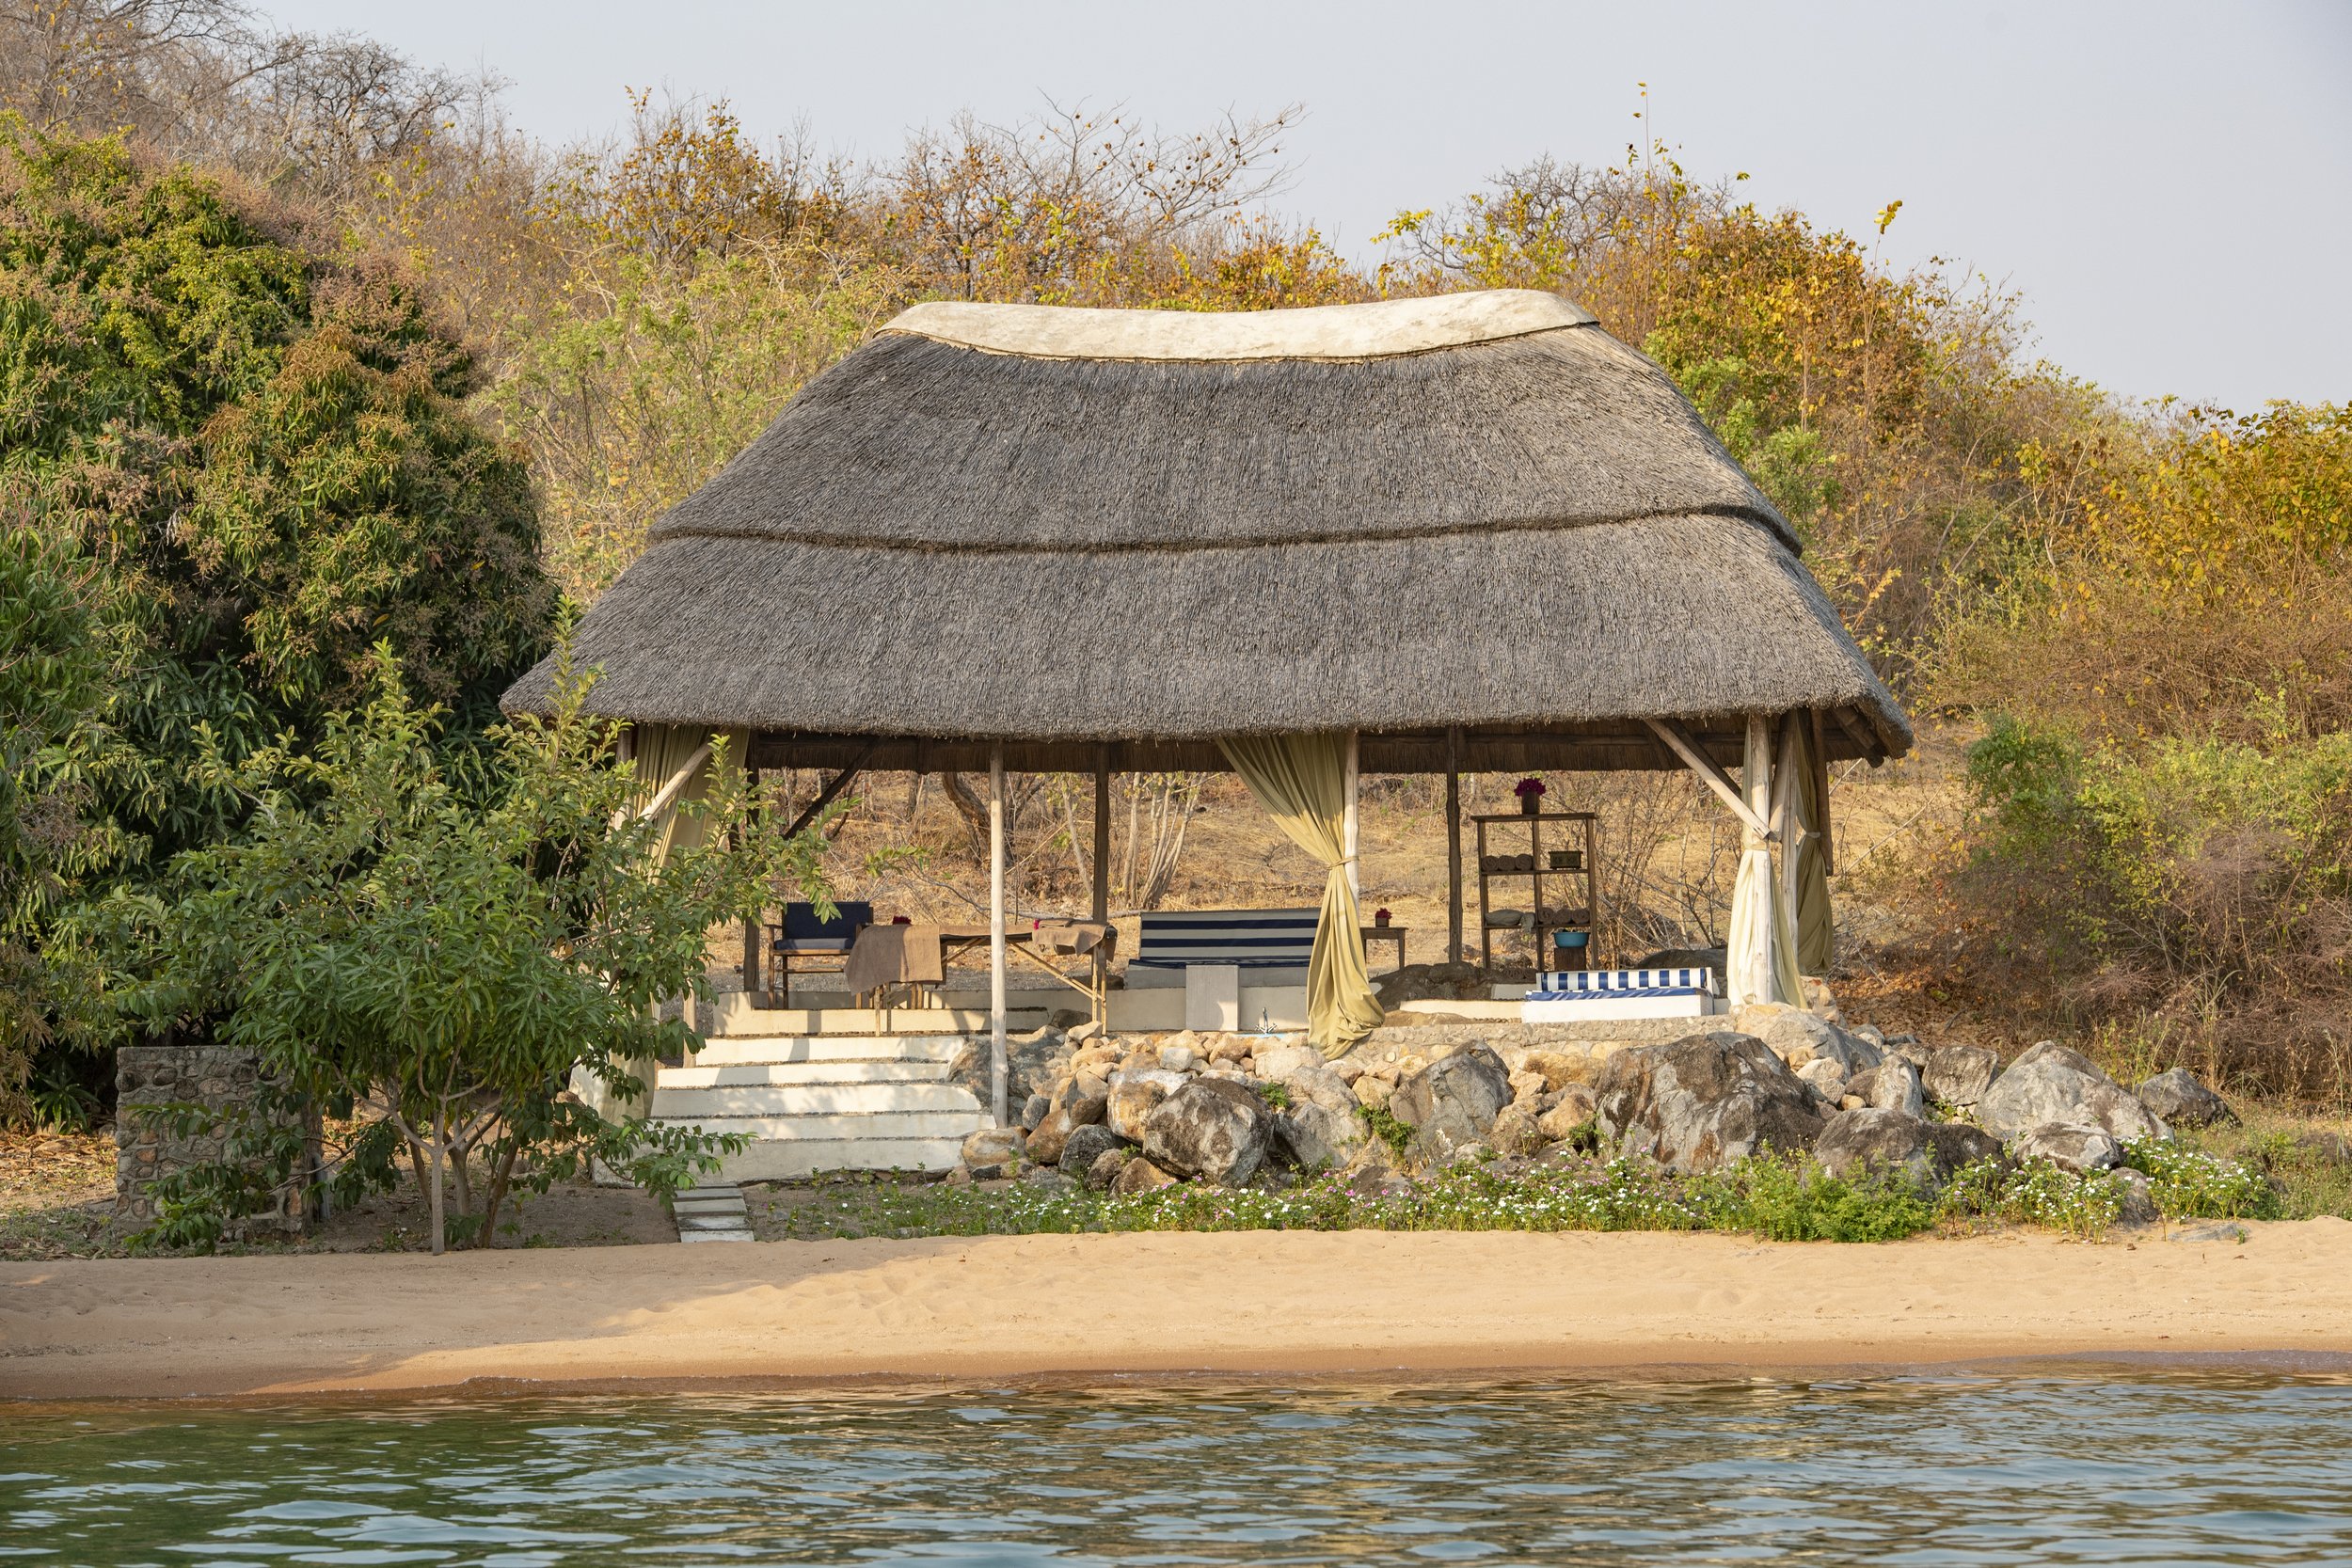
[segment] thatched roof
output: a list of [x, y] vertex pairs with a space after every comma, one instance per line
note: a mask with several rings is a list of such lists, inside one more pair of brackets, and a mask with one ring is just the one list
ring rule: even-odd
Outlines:
[[[1130, 757], [1203, 760], [1205, 736], [1349, 727], [1393, 736], [1396, 765], [1422, 740], [1459, 726], [1495, 767], [1579, 765], [1538, 735], [1580, 736], [1587, 766], [1673, 765], [1639, 720], [1667, 714], [1727, 736], [1740, 715], [1812, 708], [1827, 714], [1834, 754], [1899, 753], [1909, 726], [1798, 558], [1797, 539], [1662, 372], [1556, 295], [1505, 291], [1424, 300], [1232, 315], [964, 305], [916, 306], [802, 391], [757, 441], [651, 530], [649, 547], [582, 619], [573, 657], [603, 671], [594, 705], [637, 721], [748, 727], [775, 735], [919, 738], [936, 766], [973, 739], [1002, 740], [1039, 766], [1068, 766], [1072, 742], [1122, 741]], [[543, 706], [550, 670], [542, 664], [507, 693], [510, 710]], [[869, 766], [918, 766], [895, 740]]]

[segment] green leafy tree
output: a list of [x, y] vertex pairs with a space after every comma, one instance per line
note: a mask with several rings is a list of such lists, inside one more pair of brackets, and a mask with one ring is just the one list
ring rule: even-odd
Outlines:
[[68, 548], [19, 522], [0, 531], [0, 1120], [13, 1119], [27, 1109], [23, 1094], [37, 1053], [52, 1037], [51, 1017], [71, 1001], [71, 989], [57, 986], [34, 939], [66, 888], [65, 870], [87, 851], [90, 832], [77, 789], [54, 781], [43, 765], [100, 702], [103, 689], [103, 669], [90, 645], [84, 564]]
[[0, 116], [0, 497], [53, 537], [75, 541], [95, 568], [90, 637], [117, 671], [101, 713], [112, 748], [71, 747], [51, 767], [57, 780], [87, 791], [112, 841], [114, 870], [133, 873], [230, 832], [246, 806], [202, 761], [207, 745], [236, 760], [286, 732], [315, 738], [330, 714], [366, 697], [386, 645], [421, 696], [451, 709], [457, 742], [493, 719], [496, 693], [546, 647], [556, 593], [537, 562], [538, 530], [525, 464], [472, 424], [461, 404], [475, 384], [469, 357], [430, 324], [411, 285], [388, 265], [346, 259], [265, 199], [133, 154], [119, 140], [51, 138]]
[[485, 809], [450, 784], [436, 751], [437, 712], [416, 706], [400, 688], [387, 649], [375, 695], [354, 715], [331, 718], [314, 749], [273, 746], [215, 768], [215, 785], [250, 803], [253, 827], [241, 841], [186, 852], [174, 863], [167, 895], [120, 895], [109, 909], [127, 965], [147, 976], [126, 987], [125, 1005], [153, 1028], [196, 1032], [257, 1053], [272, 1087], [238, 1123], [243, 1159], [168, 1180], [159, 1195], [159, 1242], [207, 1243], [228, 1220], [273, 1207], [300, 1168], [295, 1106], [323, 1106], [334, 1129], [331, 1182], [345, 1197], [393, 1183], [403, 1155], [430, 1209], [433, 1251], [453, 1241], [486, 1244], [511, 1195], [580, 1175], [592, 1160], [665, 1196], [714, 1164], [730, 1140], [598, 1113], [577, 1093], [598, 1086], [623, 1104], [644, 1092], [637, 1066], [693, 1042], [685, 1023], [658, 1017], [659, 1003], [705, 989], [706, 932], [754, 909], [779, 880], [823, 900], [818, 833], [786, 838], [775, 818], [755, 812], [739, 766], [719, 751], [707, 800], [681, 808], [698, 815], [701, 841], [659, 855], [663, 823], [635, 814], [632, 768], [610, 763], [619, 726], [582, 712], [589, 682], [566, 680], [558, 712], [491, 730], [503, 792]]

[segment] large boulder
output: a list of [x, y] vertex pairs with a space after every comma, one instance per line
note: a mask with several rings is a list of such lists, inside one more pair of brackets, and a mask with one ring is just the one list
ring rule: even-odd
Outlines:
[[1842, 1177], [1874, 1171], [1904, 1177], [1922, 1186], [1938, 1178], [1936, 1152], [1930, 1125], [1915, 1114], [1873, 1105], [1842, 1111], [1829, 1117], [1813, 1148], [1816, 1160], [1833, 1175]]
[[961, 1148], [961, 1163], [976, 1178], [995, 1178], [1021, 1161], [1025, 1151], [1025, 1135], [1018, 1126], [982, 1128], [967, 1135]]
[[1947, 1176], [1965, 1166], [2001, 1156], [2003, 1149], [2000, 1140], [1983, 1129], [1961, 1123], [1929, 1122], [1928, 1127], [1939, 1173]]
[[1937, 1102], [1955, 1107], [1970, 1107], [1979, 1103], [2000, 1071], [1998, 1054], [1986, 1048], [1963, 1045], [1942, 1046], [1928, 1053], [1922, 1075], [1924, 1091]]
[[1425, 1067], [1401, 1082], [1387, 1107], [1400, 1120], [1415, 1129], [1416, 1140], [1425, 1157], [1442, 1159], [1460, 1147], [1484, 1140], [1501, 1111], [1514, 1100], [1507, 1069], [1498, 1054], [1484, 1044], [1473, 1044]]
[[1535, 1073], [1541, 1075], [1547, 1092], [1559, 1092], [1573, 1085], [1583, 1085], [1594, 1073], [1593, 1064], [1588, 1059], [1543, 1050], [1529, 1050], [1519, 1054], [1518, 1070]]
[[2124, 1168], [2117, 1171], [2114, 1178], [2120, 1200], [2119, 1222], [2126, 1226], [2136, 1227], [2155, 1224], [2161, 1216], [2154, 1203], [2150, 1179], [2137, 1169]]
[[1903, 1033], [1878, 1038], [1872, 1042], [1879, 1045], [1884, 1058], [1904, 1060], [1923, 1072], [1930, 1055], [1915, 1034]]
[[1101, 1123], [1107, 1111], [1107, 1097], [1084, 1097], [1067, 1096], [1060, 1099], [1030, 1132], [1028, 1140], [1028, 1158], [1041, 1164], [1057, 1164], [1072, 1134], [1079, 1128]]
[[1154, 1068], [1125, 1069], [1113, 1073], [1106, 1098], [1105, 1120], [1114, 1132], [1131, 1142], [1142, 1142], [1143, 1127], [1151, 1115], [1167, 1098], [1184, 1087], [1189, 1081], [1185, 1076]]
[[[1125, 1160], [1110, 1177], [1108, 1190], [1117, 1196], [1133, 1196], [1174, 1184], [1179, 1179], [1146, 1158], [1137, 1157]], [[1099, 1162], [1095, 1171], [1103, 1170]]]
[[2090, 1125], [2053, 1122], [2029, 1129], [2010, 1142], [2009, 1152], [2020, 1161], [2046, 1159], [2062, 1169], [2077, 1173], [2112, 1169], [2122, 1163], [2122, 1153], [2119, 1141], [2104, 1128]]
[[1319, 1060], [1315, 1063], [1291, 1072], [1282, 1081], [1294, 1102], [1311, 1102], [1332, 1112], [1343, 1114], [1353, 1120], [1359, 1102], [1347, 1082], [1338, 1073]]
[[1556, 1092], [1549, 1107], [1541, 1113], [1538, 1121], [1539, 1130], [1548, 1140], [1557, 1140], [1568, 1137], [1592, 1124], [1597, 1111], [1597, 1097], [1591, 1087], [1582, 1084], [1569, 1084]]
[[1550, 1139], [1542, 1132], [1540, 1113], [1535, 1099], [1523, 1098], [1505, 1107], [1498, 1116], [1484, 1141], [1496, 1151], [1507, 1157], [1537, 1154]]
[[1363, 1119], [1351, 1111], [1342, 1112], [1312, 1099], [1300, 1099], [1275, 1117], [1276, 1136], [1293, 1163], [1305, 1171], [1315, 1172], [1343, 1167], [1369, 1134]]
[[1888, 1056], [1877, 1066], [1852, 1077], [1846, 1085], [1846, 1095], [1860, 1098], [1867, 1106], [1896, 1111], [1915, 1118], [1924, 1114], [1924, 1099], [1919, 1072], [1906, 1060]]
[[1836, 1060], [1823, 1058], [1811, 1060], [1793, 1069], [1795, 1075], [1810, 1088], [1821, 1101], [1826, 1114], [1839, 1108], [1847, 1092], [1847, 1075]]
[[[1031, 1096], [1052, 1093], [1053, 1085], [1065, 1076], [1075, 1053], [1061, 1031], [1051, 1028], [1007, 1037], [1008, 1105], [1025, 1109]], [[967, 1037], [950, 1065], [949, 1079], [970, 1091], [985, 1105], [993, 1093], [991, 1040], [985, 1036]]]
[[1850, 1034], [1819, 1015], [1781, 1004], [1748, 1004], [1735, 1010], [1734, 1028], [1757, 1039], [1793, 1070], [1818, 1059], [1834, 1062], [1847, 1078], [1880, 1064], [1883, 1053], [1870, 1042]]
[[1325, 1059], [1318, 1051], [1305, 1044], [1283, 1043], [1263, 1046], [1255, 1052], [1253, 1059], [1256, 1076], [1270, 1081], [1282, 1081], [1304, 1069], [1324, 1067]]
[[2176, 1067], [2144, 1081], [2135, 1092], [2137, 1100], [2169, 1125], [2201, 1127], [2237, 1119], [2228, 1103], [2184, 1068]]
[[2032, 1130], [2054, 1123], [2096, 1127], [2119, 1142], [2169, 1136], [2165, 1123], [2081, 1053], [2045, 1041], [2027, 1050], [1999, 1074], [1976, 1106], [1979, 1121], [2009, 1143]]
[[1204, 1078], [1188, 1084], [1168, 1096], [1144, 1120], [1142, 1145], [1147, 1159], [1170, 1173], [1235, 1187], [1247, 1181], [1264, 1161], [1274, 1135], [1274, 1116], [1258, 1094], [1230, 1080]]
[[1776, 1055], [1752, 1036], [1719, 1032], [1688, 1037], [1672, 1044], [1619, 1051], [1609, 1058], [1597, 1084], [1597, 1123], [1603, 1137], [1626, 1153], [1645, 1155], [1678, 1172], [1704, 1171], [1751, 1155], [1767, 1146], [1789, 1151], [1811, 1148], [1824, 1120], [1815, 1095]]
[[1108, 1127], [1098, 1122], [1080, 1125], [1070, 1130], [1059, 1152], [1057, 1163], [1064, 1175], [1085, 1179], [1104, 1153], [1127, 1147]]

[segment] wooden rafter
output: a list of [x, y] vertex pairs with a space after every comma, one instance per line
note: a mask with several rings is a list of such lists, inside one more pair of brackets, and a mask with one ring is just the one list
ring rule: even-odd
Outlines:
[[1705, 752], [1679, 720], [1650, 718], [1644, 721], [1733, 812], [1752, 831], [1769, 839], [1775, 836], [1770, 824], [1751, 807], [1737, 785]]

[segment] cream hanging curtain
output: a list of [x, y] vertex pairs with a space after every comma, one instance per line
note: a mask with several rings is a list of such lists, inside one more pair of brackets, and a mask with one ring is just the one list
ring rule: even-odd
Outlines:
[[[673, 851], [699, 847], [704, 842], [705, 820], [700, 814], [682, 811], [680, 806], [707, 799], [711, 774], [707, 765], [714, 743], [723, 735], [730, 765], [740, 766], [749, 733], [739, 730], [714, 732], [697, 727], [639, 724], [631, 730], [636, 784], [629, 806], [630, 815], [644, 816], [650, 809], [657, 813], [660, 828], [653, 853], [653, 864], [663, 865]], [[691, 763], [694, 769], [681, 787], [676, 776]]]
[[[1743, 848], [1733, 895], [1726, 942], [1725, 994], [1731, 1003], [1775, 1002], [1805, 1006], [1797, 965], [1795, 927], [1764, 835], [1748, 827], [1743, 832]], [[1772, 750], [1767, 723], [1759, 717], [1749, 720], [1743, 763], [1742, 796], [1757, 818], [1769, 820], [1772, 808], [1771, 779]]]
[[1342, 1055], [1380, 1024], [1385, 1014], [1364, 964], [1359, 908], [1351, 884], [1344, 842], [1346, 742], [1336, 733], [1222, 739], [1219, 746], [1260, 805], [1289, 838], [1327, 866], [1327, 880], [1309, 967], [1310, 1041], [1328, 1059]]

